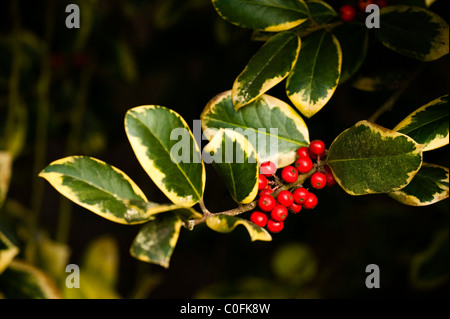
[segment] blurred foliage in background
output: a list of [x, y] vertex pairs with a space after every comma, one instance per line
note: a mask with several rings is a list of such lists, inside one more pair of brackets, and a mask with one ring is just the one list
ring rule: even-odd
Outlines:
[[[63, 156], [78, 155], [95, 156], [127, 172], [152, 201], [161, 201], [165, 197], [151, 182], [134, 157], [123, 129], [123, 119], [127, 110], [138, 105], [157, 104], [168, 106], [184, 117], [189, 124], [198, 118], [206, 103], [217, 93], [230, 89], [235, 78], [261, 43], [251, 41], [251, 31], [233, 26], [218, 16], [209, 0], [94, 0], [64, 1], [48, 0], [44, 1], [5, 1], [0, 13], [0, 297], [11, 298], [197, 298], [448, 298], [449, 240], [448, 199], [428, 207], [408, 207], [382, 195], [350, 197], [340, 188], [325, 189], [318, 207], [291, 221], [285, 229], [270, 242], [250, 242], [244, 229], [238, 229], [231, 234], [218, 234], [209, 230], [190, 232], [183, 228], [184, 240], [178, 244], [169, 269], [137, 261], [129, 253], [129, 248], [137, 228], [113, 223], [72, 204], [36, 175], [48, 163]], [[338, 87], [326, 108], [307, 122], [312, 139], [322, 139], [328, 146], [338, 133], [362, 119], [367, 119], [397, 88], [402, 76], [418, 66], [419, 62], [406, 59], [378, 45], [371, 45], [366, 63], [353, 80]], [[412, 81], [393, 109], [378, 119], [381, 126], [392, 127], [407, 114], [434, 98], [448, 93], [448, 55], [426, 65]], [[211, 168], [207, 167], [205, 202], [211, 210], [221, 211], [234, 207], [225, 187]], [[81, 29], [69, 29], [65, 27], [66, 5], [77, 3], [81, 11]], [[67, 264], [80, 265], [82, 287], [70, 289], [65, 286]], [[378, 264], [381, 272], [381, 289], [366, 289], [367, 264]], [[447, 147], [426, 154], [426, 161], [448, 166], [449, 153]], [[449, 22], [448, 11], [442, 9], [442, 1], [437, 1], [431, 8]], [[370, 85], [370, 79], [387, 79], [387, 85]], [[274, 87], [270, 94], [284, 98], [286, 93]]]

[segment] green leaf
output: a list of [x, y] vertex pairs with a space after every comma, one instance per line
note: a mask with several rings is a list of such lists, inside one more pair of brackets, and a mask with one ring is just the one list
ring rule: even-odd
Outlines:
[[3, 203], [6, 198], [6, 197], [8, 190], [10, 181], [12, 169], [12, 157], [9, 152], [1, 151], [0, 152], [0, 207], [1, 209]]
[[323, 25], [329, 22], [333, 19], [337, 17], [337, 13], [332, 6], [323, 1], [312, 0], [306, 2], [308, 9], [308, 19], [304, 22], [295, 28], [293, 31], [299, 31], [300, 37], [303, 30], [309, 33], [308, 29], [313, 28], [319, 25]]
[[0, 296], [1, 296], [7, 299], [61, 299], [62, 297], [61, 293], [55, 283], [46, 273], [35, 267], [22, 261], [14, 260], [0, 277]]
[[320, 110], [329, 100], [333, 94], [338, 84], [341, 70], [342, 56], [340, 45], [336, 37], [327, 31], [319, 31], [308, 36], [303, 39], [302, 46], [296, 63], [287, 78], [286, 87], [288, 97], [304, 116], [310, 118]]
[[115, 43], [116, 55], [116, 59], [113, 64], [117, 69], [119, 75], [127, 82], [132, 83], [136, 81], [138, 77], [138, 68], [135, 59], [129, 46], [126, 41], [120, 39]]
[[50, 234], [43, 230], [42, 230], [35, 234], [35, 239], [33, 239], [33, 254], [36, 266], [37, 264], [41, 270], [48, 274], [57, 282], [65, 282], [68, 275], [65, 270], [67, 265], [70, 264], [71, 249], [69, 245], [65, 244], [61, 241], [52, 240]]
[[139, 260], [160, 265], [168, 269], [171, 256], [178, 240], [181, 227], [183, 223], [182, 219], [175, 213], [159, 214], [155, 219], [143, 225], [143, 226], [134, 240], [130, 249], [131, 255]]
[[232, 129], [243, 135], [251, 142], [257, 153], [259, 163], [269, 160], [273, 162], [279, 167], [283, 167], [294, 162], [296, 158], [296, 151], [299, 147], [309, 145], [309, 134], [307, 126], [303, 120], [294, 109], [284, 102], [269, 95], [263, 95], [257, 100], [243, 108], [235, 112], [231, 97], [231, 91], [227, 91], [219, 94], [209, 101], [201, 115], [201, 123], [204, 135], [210, 140], [220, 128], [227, 128]]
[[339, 41], [342, 52], [342, 64], [339, 84], [342, 84], [350, 78], [359, 70], [366, 58], [368, 46], [369, 32], [368, 28], [364, 24], [357, 22], [345, 23], [333, 29], [333, 33]]
[[125, 174], [118, 169], [106, 163], [94, 158], [82, 156], [72, 156], [55, 161], [46, 167], [39, 175], [47, 180], [56, 190], [69, 199], [79, 205], [109, 220], [123, 224], [133, 224], [142, 223], [148, 221], [154, 214], [175, 209], [180, 207], [179, 205], [167, 204], [159, 204], [148, 202], [146, 197], [136, 184]]
[[14, 258], [19, 252], [19, 250], [0, 230], [0, 275], [1, 275], [3, 271], [7, 268]]
[[239, 225], [243, 225], [248, 231], [252, 241], [260, 240], [263, 241], [271, 241], [272, 237], [265, 228], [258, 226], [251, 222], [245, 219], [233, 216], [221, 214], [207, 218], [206, 223], [209, 228], [215, 231], [222, 233], [228, 233], [232, 231]]
[[[302, 38], [302, 32], [310, 33], [310, 29], [327, 23], [338, 16], [338, 15], [334, 8], [325, 2], [323, 1], [312, 0], [305, 2], [307, 9], [308, 19], [290, 31], [297, 32]], [[273, 36], [273, 32], [254, 30], [251, 39], [254, 41], [266, 41]]]
[[449, 107], [448, 94], [447, 94], [432, 101], [421, 107], [409, 115], [394, 128], [394, 130], [412, 137], [416, 142], [425, 145], [422, 151], [429, 151], [443, 146], [449, 144]]
[[445, 167], [433, 164], [423, 163], [420, 169], [408, 185], [400, 190], [390, 193], [389, 196], [406, 205], [417, 206], [423, 206], [433, 204], [449, 197], [449, 169]]
[[246, 138], [239, 133], [229, 129], [220, 129], [219, 131], [203, 149], [204, 154], [203, 157], [205, 158], [205, 152], [212, 157], [212, 161], [213, 165], [226, 185], [233, 199], [240, 204], [247, 204], [253, 201], [258, 192], [258, 178], [259, 172], [256, 152], [254, 148]]
[[83, 258], [80, 267], [81, 280], [80, 281], [80, 287], [76, 289], [65, 287], [64, 292], [64, 296], [69, 299], [116, 299], [120, 297], [116, 289], [116, 286], [119, 273], [119, 247], [117, 241], [114, 237], [107, 235], [103, 235], [90, 242], [83, 254]]
[[378, 66], [374, 69], [368, 70], [365, 68], [359, 72], [351, 82], [351, 86], [359, 90], [371, 92], [380, 91], [395, 91], [408, 79], [413, 75], [414, 71], [410, 70], [416, 66], [392, 65], [383, 65], [382, 67]]
[[318, 262], [313, 250], [307, 245], [296, 242], [290, 242], [278, 248], [273, 257], [271, 264], [274, 273], [279, 279], [292, 285], [302, 286], [312, 281], [316, 277], [318, 270]]
[[423, 8], [411, 6], [400, 6], [388, 6], [380, 10], [380, 28], [374, 29], [375, 34], [382, 44], [396, 52], [421, 61], [433, 61], [449, 53], [449, 28], [447, 22], [435, 13]]
[[324, 1], [311, 0], [307, 2], [308, 9], [309, 13], [309, 17], [308, 21], [312, 22], [314, 24], [319, 25], [326, 24], [338, 15], [334, 8]]
[[212, 0], [214, 7], [220, 16], [231, 23], [241, 27], [260, 30], [275, 32], [285, 31], [301, 24], [308, 18], [307, 6], [303, 0], [254, 0], [250, 1], [244, 0]]
[[331, 144], [327, 160], [339, 185], [348, 193], [352, 195], [361, 195], [373, 193], [386, 193], [398, 190], [408, 185], [421, 166], [422, 162], [421, 145], [417, 144], [413, 139], [403, 134], [396, 132], [366, 121], [360, 121], [350, 128], [341, 133]]
[[426, 249], [414, 255], [410, 262], [409, 277], [411, 285], [416, 289], [427, 290], [435, 289], [447, 283], [448, 285], [449, 275], [449, 233], [448, 228], [437, 232], [431, 242]]
[[257, 52], [250, 60], [247, 65], [234, 82], [232, 90], [233, 94], [233, 102], [236, 110], [252, 102], [271, 88], [282, 81], [290, 72], [299, 54], [301, 42], [299, 37], [293, 33], [287, 32], [282, 32], [270, 38]]
[[105, 284], [108, 286], [113, 287], [117, 284], [119, 265], [119, 248], [117, 240], [110, 235], [103, 235], [90, 242], [85, 251], [84, 252], [83, 259], [81, 267], [85, 270], [90, 272], [98, 278]]
[[185, 120], [177, 113], [165, 107], [153, 105], [135, 107], [128, 111], [125, 118], [125, 124], [126, 132], [133, 150], [141, 165], [152, 180], [173, 203], [185, 206], [193, 206], [202, 198], [206, 179], [205, 169], [199, 148]]

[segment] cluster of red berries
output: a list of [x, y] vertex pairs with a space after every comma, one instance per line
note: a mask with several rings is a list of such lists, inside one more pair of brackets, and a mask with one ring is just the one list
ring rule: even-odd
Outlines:
[[312, 209], [316, 207], [318, 200], [315, 194], [297, 182], [300, 176], [307, 177], [301, 179], [303, 183], [308, 177], [312, 188], [317, 189], [321, 189], [327, 186], [332, 186], [336, 183], [330, 168], [322, 162], [326, 155], [325, 145], [323, 141], [319, 140], [315, 140], [310, 143], [309, 147], [300, 147], [297, 151], [297, 158], [294, 164], [284, 167], [281, 171], [280, 177], [276, 176], [277, 169], [275, 164], [270, 161], [265, 162], [261, 164], [258, 182], [259, 195], [257, 209], [253, 211], [250, 217], [250, 221], [261, 227], [266, 227], [270, 232], [275, 233], [280, 232], [284, 227], [284, 221], [289, 213], [297, 214], [303, 209]]
[[357, 2], [355, 5], [349, 4], [342, 5], [339, 11], [339, 15], [342, 21], [346, 22], [350, 22], [354, 20], [356, 18], [357, 14], [357, 10], [364, 13], [368, 5], [373, 4], [377, 5], [380, 8], [386, 7], [388, 4], [388, 0], [357, 0]]

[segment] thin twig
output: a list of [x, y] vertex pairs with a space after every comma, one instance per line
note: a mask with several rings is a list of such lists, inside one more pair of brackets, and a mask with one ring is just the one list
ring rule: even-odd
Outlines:
[[[210, 212], [205, 205], [203, 199], [200, 199], [199, 205], [203, 213], [203, 218], [190, 220], [186, 224], [185, 222], [183, 226], [191, 230], [197, 225], [205, 222], [209, 217], [221, 215], [236, 216], [241, 214], [252, 210], [256, 208], [259, 201], [255, 200], [248, 204], [243, 205], [239, 205], [239, 207], [221, 212], [213, 213]], [[315, 172], [319, 169], [315, 166], [311, 171], [305, 174], [300, 175], [296, 182], [284, 185], [280, 187], [270, 195], [276, 198], [279, 192], [293, 188], [302, 186], [305, 181]]]
[[203, 198], [199, 203], [201, 209], [203, 213], [203, 217], [200, 219], [189, 220], [187, 224], [185, 222], [184, 226], [190, 230], [191, 230], [197, 225], [206, 221], [209, 217], [214, 216], [222, 215], [235, 216], [249, 211], [254, 209], [257, 205], [257, 201], [256, 200], [248, 204], [244, 205], [240, 205], [239, 207], [225, 211], [220, 212], [216, 213], [211, 213], [206, 207], [204, 203]]

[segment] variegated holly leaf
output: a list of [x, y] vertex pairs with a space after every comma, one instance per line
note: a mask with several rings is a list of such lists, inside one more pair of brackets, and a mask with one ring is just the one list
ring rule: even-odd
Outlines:
[[303, 39], [301, 49], [298, 57], [296, 63], [287, 78], [286, 85], [286, 89], [288, 97], [300, 112], [305, 116], [309, 118], [318, 112], [329, 100], [333, 94], [338, 84], [341, 70], [342, 56], [340, 45], [336, 37], [332, 34], [326, 31], [318, 31], [308, 36]]
[[243, 225], [248, 231], [252, 241], [260, 240], [263, 241], [271, 241], [272, 237], [265, 228], [259, 226], [245, 219], [238, 217], [222, 214], [213, 216], [207, 218], [206, 223], [209, 228], [215, 231], [222, 233], [228, 233], [232, 231], [239, 225]]
[[255, 0], [251, 1], [243, 0], [211, 0], [214, 7], [220, 16], [231, 23], [241, 27], [260, 30], [275, 32], [285, 31], [301, 24], [308, 18], [308, 10], [304, 0]]
[[401, 189], [409, 184], [422, 165], [422, 156], [421, 145], [417, 143], [410, 137], [367, 121], [360, 121], [350, 128], [341, 133], [330, 146], [327, 161], [333, 172], [336, 180], [345, 191], [352, 195], [361, 195], [375, 193], [388, 193]]
[[6, 196], [9, 186], [11, 176], [12, 166], [12, 157], [9, 152], [1, 151], [0, 152], [0, 209], [6, 197]]
[[235, 131], [228, 129], [220, 129], [219, 131], [203, 149], [203, 157], [206, 162], [206, 156], [210, 157], [212, 163], [219, 175], [225, 183], [233, 199], [240, 204], [247, 204], [253, 201], [258, 192], [258, 184], [259, 166], [256, 152], [252, 144], [241, 134]]
[[160, 265], [163, 267], [168, 268], [172, 254], [178, 240], [181, 227], [183, 223], [182, 219], [174, 212], [158, 215], [155, 219], [143, 225], [143, 226], [134, 240], [130, 248], [131, 255], [139, 260]]
[[62, 299], [62, 294], [55, 282], [46, 273], [30, 264], [17, 260], [15, 260], [10, 263], [8, 268], [0, 275], [0, 296], [7, 299]]
[[408, 185], [400, 190], [390, 193], [389, 196], [406, 205], [417, 206], [423, 206], [433, 204], [449, 197], [449, 169], [445, 167], [433, 164], [423, 163], [420, 169]]
[[308, 9], [309, 13], [309, 17], [308, 21], [312, 24], [321, 25], [325, 24], [329, 22], [338, 15], [332, 6], [324, 1], [312, 0], [307, 2]]
[[136, 107], [127, 112], [125, 118], [125, 126], [127, 135], [134, 152], [142, 166], [152, 180], [173, 203], [182, 205], [187, 207], [195, 205], [203, 196], [206, 178], [205, 168], [199, 148], [185, 120], [176, 112], [162, 106], [149, 105]]
[[5, 234], [0, 231], [0, 275], [1, 275], [3, 271], [7, 268], [14, 258], [19, 252], [19, 248], [15, 245], [7, 238]]
[[138, 186], [124, 173], [118, 169], [100, 160], [84, 156], [72, 156], [55, 161], [46, 167], [39, 175], [45, 179], [58, 191], [63, 195], [75, 203], [109, 220], [123, 224], [134, 224], [146, 222], [155, 214], [176, 209], [182, 207], [181, 205], [171, 204], [160, 204], [149, 202]]
[[342, 52], [342, 61], [341, 72], [339, 80], [339, 84], [342, 84], [354, 75], [359, 70], [366, 58], [369, 38], [369, 29], [363, 24], [359, 22], [352, 22], [343, 24], [333, 29], [333, 33], [339, 41]]
[[301, 42], [299, 37], [295, 34], [290, 32], [282, 32], [270, 38], [256, 53], [250, 60], [247, 65], [234, 82], [232, 90], [234, 107], [237, 110], [253, 101], [277, 84], [281, 82], [290, 72], [298, 56], [300, 49]]
[[326, 24], [338, 16], [337, 12], [335, 11], [333, 7], [324, 1], [316, 0], [311, 0], [306, 2], [308, 9], [308, 19], [304, 22], [292, 30], [293, 31], [299, 32], [300, 37], [302, 37], [302, 32], [304, 31], [309, 34], [311, 32], [308, 30], [317, 26]]
[[120, 260], [119, 251], [119, 246], [116, 238], [111, 235], [104, 235], [91, 241], [84, 252], [80, 269], [81, 278], [79, 288], [75, 289], [72, 287], [64, 287], [64, 296], [68, 299], [118, 299], [120, 296], [116, 288], [119, 272], [119, 264]]
[[210, 140], [222, 128], [227, 128], [232, 129], [245, 136], [254, 147], [257, 153], [257, 158], [260, 163], [271, 160], [279, 167], [283, 167], [294, 162], [296, 158], [296, 151], [299, 147], [309, 145], [309, 134], [308, 129], [305, 123], [295, 110], [290, 107], [287, 103], [268, 95], [263, 95], [258, 99], [245, 107], [235, 111], [232, 101], [230, 90], [219, 94], [209, 101], [201, 115], [201, 123], [204, 135]]
[[413, 138], [417, 142], [424, 145], [423, 151], [429, 151], [443, 146], [449, 144], [449, 107], [448, 94], [447, 94], [432, 101], [421, 107], [409, 115], [394, 128], [394, 130], [407, 135]]
[[382, 44], [396, 52], [421, 61], [433, 61], [449, 53], [449, 27], [446, 21], [441, 17], [435, 13], [426, 9], [414, 6], [395, 5], [385, 7], [380, 10], [380, 28], [374, 28], [375, 34]]
[[[300, 37], [302, 37], [302, 32], [310, 33], [308, 29], [316, 27], [316, 26], [325, 24], [329, 22], [333, 19], [337, 17], [337, 13], [332, 6], [323, 1], [311, 0], [306, 2], [308, 14], [308, 19], [296, 27], [291, 31], [298, 33]], [[274, 32], [257, 30], [254, 30], [252, 33], [251, 40], [256, 41], [266, 41], [274, 36]]]

